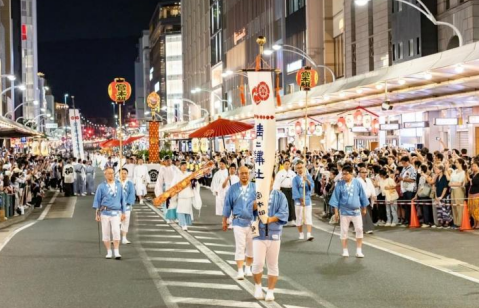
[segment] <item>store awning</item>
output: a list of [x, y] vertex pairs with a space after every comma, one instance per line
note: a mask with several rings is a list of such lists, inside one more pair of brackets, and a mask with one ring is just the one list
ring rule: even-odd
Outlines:
[[0, 138], [10, 138], [33, 137], [38, 137], [42, 135], [42, 134], [38, 132], [19, 123], [13, 121], [5, 117], [0, 116]]
[[[318, 86], [309, 91], [308, 111], [309, 115], [325, 119], [360, 106], [379, 114], [386, 114], [381, 109], [381, 105], [385, 100], [385, 84], [387, 84], [388, 98], [394, 107], [392, 111], [387, 111], [387, 115], [391, 115], [414, 112], [446, 109], [453, 108], [479, 106], [479, 72], [479, 43], [473, 43], [464, 46], [391, 66], [387, 66], [381, 69], [352, 77], [339, 79], [335, 82]], [[277, 107], [277, 116], [279, 122], [303, 117], [305, 112], [305, 92], [300, 91], [282, 97], [282, 107]], [[252, 106], [250, 105], [221, 114], [221, 117], [236, 120], [253, 121]]]

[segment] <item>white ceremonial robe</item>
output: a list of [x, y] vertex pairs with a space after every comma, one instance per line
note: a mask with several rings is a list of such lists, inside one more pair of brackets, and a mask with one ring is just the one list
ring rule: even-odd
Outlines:
[[[178, 193], [175, 197], [177, 205], [177, 213], [190, 214], [193, 218], [193, 204], [195, 195], [193, 190], [189, 184], [187, 187]], [[191, 172], [187, 171], [183, 172], [177, 171], [172, 181], [172, 185], [175, 185], [185, 178], [191, 175]]]
[[130, 163], [126, 164], [122, 167], [128, 170], [128, 177], [127, 177], [132, 183], [134, 178], [134, 173], [135, 165]]
[[148, 171], [147, 166], [143, 165], [136, 165], [134, 169], [134, 180], [135, 188], [137, 196], [143, 196], [147, 194], [147, 185], [150, 181], [150, 179]]
[[155, 196], [157, 197], [167, 190], [171, 187], [173, 182], [172, 181], [176, 173], [181, 171], [176, 166], [172, 165], [168, 166], [169, 167], [163, 166], [160, 168], [156, 184], [155, 185]]
[[212, 191], [216, 198], [216, 211], [215, 211], [217, 216], [222, 216], [223, 212], [224, 202], [226, 194], [226, 189], [222, 189], [222, 185], [227, 178], [228, 176], [228, 171], [229, 170], [225, 169], [223, 170], [219, 170], [214, 174], [211, 185], [211, 191]]

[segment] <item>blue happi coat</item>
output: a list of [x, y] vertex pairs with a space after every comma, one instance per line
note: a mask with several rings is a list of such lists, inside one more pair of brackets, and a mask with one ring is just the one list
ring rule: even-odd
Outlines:
[[102, 182], [97, 188], [95, 195], [93, 204], [93, 208], [97, 209], [101, 209], [106, 206], [106, 209], [102, 210], [101, 213], [102, 215], [111, 216], [116, 216], [121, 213], [125, 213], [126, 209], [126, 200], [123, 196], [123, 190], [120, 181], [115, 180], [115, 190], [112, 190], [109, 186], [106, 181]]
[[229, 218], [232, 212], [233, 214], [233, 226], [237, 226], [246, 227], [250, 226], [252, 221], [254, 217], [253, 212], [253, 204], [256, 199], [256, 188], [254, 183], [248, 183], [245, 194], [242, 191], [241, 186], [241, 182], [238, 183], [234, 184], [228, 189], [226, 194], [224, 207], [223, 210], [223, 216]]
[[[297, 176], [293, 178], [292, 187], [292, 194], [295, 204], [301, 204], [300, 199], [304, 198], [303, 197], [303, 180], [302, 176], [297, 175]], [[314, 189], [314, 182], [310, 174], [306, 174], [308, 180], [311, 184], [306, 183], [305, 202], [306, 207], [311, 205], [311, 193]]]
[[370, 204], [362, 185], [355, 177], [352, 181], [351, 186], [347, 186], [344, 180], [339, 181], [336, 185], [333, 193], [329, 203], [333, 207], [339, 209], [341, 215], [348, 216], [360, 216], [360, 208], [366, 207]]
[[270, 196], [268, 207], [268, 217], [277, 217], [279, 221], [272, 223], [268, 224], [268, 236], [266, 236], [266, 225], [260, 221], [259, 226], [259, 236], [255, 237], [254, 240], [280, 240], [282, 232], [283, 225], [287, 224], [289, 215], [288, 204], [287, 200], [285, 196], [281, 191], [277, 190], [272, 190]]
[[134, 204], [136, 199], [135, 190], [134, 184], [131, 181], [127, 180], [123, 183], [122, 182], [123, 190], [123, 198], [125, 199], [126, 205], [126, 211], [131, 211], [132, 209], [133, 204]]

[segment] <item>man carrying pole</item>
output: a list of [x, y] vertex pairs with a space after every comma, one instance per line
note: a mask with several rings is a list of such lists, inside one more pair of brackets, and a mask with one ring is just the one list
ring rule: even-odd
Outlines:
[[314, 182], [312, 179], [311, 175], [307, 174], [302, 161], [298, 161], [296, 165], [296, 169], [297, 175], [293, 180], [293, 199], [295, 203], [296, 219], [296, 225], [298, 229], [299, 233], [299, 239], [304, 240], [303, 225], [306, 225], [307, 231], [307, 240], [311, 241], [315, 238], [312, 235], [312, 207], [311, 194], [314, 189]]

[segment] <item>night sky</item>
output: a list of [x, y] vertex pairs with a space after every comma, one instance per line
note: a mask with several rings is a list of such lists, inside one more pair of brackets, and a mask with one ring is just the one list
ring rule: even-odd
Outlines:
[[[62, 101], [65, 92], [75, 96], [76, 106], [88, 117], [112, 117], [112, 109], [107, 91], [108, 84], [116, 77], [124, 77], [131, 83], [134, 90], [134, 62], [137, 57], [137, 43], [142, 30], [147, 30], [151, 18], [159, 0], [89, 0], [75, 1], [53, 0], [39, 0], [38, 5], [39, 68], [44, 73], [56, 101]], [[134, 94], [127, 103], [134, 104]]]

